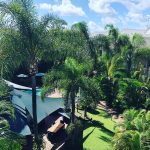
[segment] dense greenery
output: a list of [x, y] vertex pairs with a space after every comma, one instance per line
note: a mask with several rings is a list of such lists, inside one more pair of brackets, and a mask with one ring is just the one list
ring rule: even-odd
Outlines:
[[117, 130], [113, 140], [114, 144], [114, 150], [121, 150], [123, 146], [125, 150], [146, 150], [150, 149], [150, 125], [149, 127], [150, 121], [150, 111], [147, 112], [144, 110], [139, 111], [134, 109], [129, 109], [131, 110], [128, 110], [123, 113], [124, 119], [124, 121], [116, 126], [116, 130]]
[[[1, 78], [5, 78], [13, 74], [14, 70], [19, 68], [20, 66], [28, 70], [29, 75], [32, 77], [32, 99], [34, 127], [34, 138], [37, 145], [37, 149], [40, 149], [38, 136], [37, 121], [36, 96], [36, 81], [35, 76], [38, 71], [38, 64], [42, 61], [51, 62], [52, 65], [50, 70], [46, 74], [43, 80], [43, 85], [42, 98], [44, 98], [45, 94], [52, 91], [57, 88], [63, 93], [66, 108], [71, 114], [71, 120], [72, 122], [69, 128], [72, 146], [79, 142], [79, 140], [75, 140], [79, 135], [74, 133], [76, 129], [80, 129], [79, 124], [75, 115], [75, 110], [76, 106], [84, 110], [84, 118], [89, 119], [87, 114], [88, 110], [95, 109], [101, 100], [105, 101], [108, 107], [115, 109], [117, 113], [124, 113], [124, 121], [116, 127], [116, 133], [113, 141], [114, 149], [118, 150], [124, 147], [124, 149], [135, 150], [141, 149], [145, 150], [149, 149], [149, 139], [150, 137], [148, 123], [149, 125], [150, 93], [150, 79], [148, 74], [150, 65], [150, 48], [145, 46], [145, 40], [141, 35], [136, 34], [131, 37], [120, 33], [119, 30], [112, 25], [106, 25], [107, 35], [97, 35], [93, 37], [89, 33], [87, 24], [84, 22], [75, 23], [71, 28], [66, 28], [67, 25], [65, 21], [53, 15], [47, 15], [39, 19], [34, 8], [32, 0], [12, 0], [8, 2], [0, 2], [1, 21], [0, 26], [0, 72]], [[8, 101], [2, 100], [0, 107], [4, 110], [1, 114], [2, 128], [4, 126], [1, 131], [4, 132], [6, 126], [7, 131], [9, 128], [7, 120], [2, 114], [6, 112], [10, 115], [11, 106]], [[0, 95], [1, 99], [8, 99], [10, 92], [5, 84], [0, 84]], [[81, 133], [83, 130], [81, 124]]]
[[10, 89], [1, 79], [0, 81], [0, 149], [6, 150], [11, 149], [20, 150], [22, 146], [21, 147], [21, 142], [23, 145], [23, 140], [21, 136], [11, 131], [10, 132], [9, 120], [14, 118], [14, 109], [11, 103], [10, 102]]
[[17, 68], [21, 65], [25, 64], [32, 79], [32, 102], [33, 112], [34, 140], [37, 145], [38, 149], [40, 149], [38, 136], [37, 121], [36, 97], [36, 74], [38, 71], [38, 63], [43, 59], [48, 59], [46, 58], [52, 59], [52, 57], [47, 57], [53, 54], [55, 56], [55, 52], [53, 48], [52, 41], [49, 34], [48, 28], [56, 29], [60, 29], [63, 25], [67, 24], [63, 20], [51, 15], [45, 15], [39, 19], [36, 13], [32, 0], [13, 0], [6, 2], [0, 2], [0, 9], [2, 15], [4, 19], [2, 25], [0, 41], [1, 41], [0, 47], [1, 53], [1, 64], [0, 62], [1, 70], [1, 77], [4, 77], [3, 75], [5, 72], [5, 76], [9, 73], [10, 74]]

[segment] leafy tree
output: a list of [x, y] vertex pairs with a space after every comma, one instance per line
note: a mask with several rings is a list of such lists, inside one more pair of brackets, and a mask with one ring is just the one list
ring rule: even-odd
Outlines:
[[90, 39], [92, 40], [96, 50], [96, 53], [98, 57], [103, 56], [105, 56], [105, 54], [107, 58], [111, 58], [109, 57], [113, 54], [111, 54], [110, 45], [109, 38], [107, 36], [103, 35], [100, 34], [100, 35], [95, 36]]

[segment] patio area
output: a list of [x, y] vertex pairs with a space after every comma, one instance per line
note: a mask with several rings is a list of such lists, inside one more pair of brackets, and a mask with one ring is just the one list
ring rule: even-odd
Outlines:
[[[64, 126], [62, 126], [58, 129], [57, 129], [58, 127], [57, 125], [60, 120], [60, 119], [62, 116], [58, 111], [57, 111], [53, 113], [40, 122], [38, 126], [39, 130], [39, 133], [44, 133], [43, 136], [43, 150], [55, 150], [62, 146], [63, 145], [67, 137], [66, 128], [69, 123], [69, 119], [63, 116], [64, 119]], [[57, 130], [58, 131], [54, 130], [51, 133], [50, 135], [50, 132], [47, 131], [54, 128], [56, 128]]]

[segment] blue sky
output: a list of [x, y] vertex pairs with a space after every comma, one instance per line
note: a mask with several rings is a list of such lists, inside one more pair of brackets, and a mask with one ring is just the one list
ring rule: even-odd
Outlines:
[[146, 28], [148, 23], [146, 19], [150, 18], [150, 0], [34, 0], [34, 2], [37, 7], [38, 12], [40, 16], [45, 14], [48, 13], [53, 13], [57, 15], [67, 21], [68, 25], [72, 25], [74, 23], [81, 21], [86, 21], [88, 25], [91, 32], [103, 31], [105, 25], [111, 23], [120, 28], [120, 29], [124, 29], [128, 28], [133, 29], [144, 29]]

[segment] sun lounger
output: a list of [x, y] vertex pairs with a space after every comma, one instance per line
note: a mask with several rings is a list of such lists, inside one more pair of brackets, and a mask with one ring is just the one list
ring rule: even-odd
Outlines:
[[63, 127], [64, 127], [65, 124], [64, 123], [61, 119], [61, 117], [59, 118], [55, 121], [55, 124], [50, 127], [47, 131], [52, 133], [56, 133], [58, 131]]

